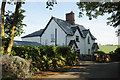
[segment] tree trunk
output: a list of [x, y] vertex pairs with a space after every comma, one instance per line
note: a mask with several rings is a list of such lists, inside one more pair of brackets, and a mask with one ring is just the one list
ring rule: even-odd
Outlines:
[[13, 26], [11, 35], [9, 43], [7, 50], [7, 54], [10, 55], [11, 53], [11, 51], [13, 43], [15, 30], [15, 26]]
[[2, 44], [1, 49], [2, 51], [0, 52], [4, 53], [4, 44], [5, 40], [4, 42], [5, 35], [4, 26], [4, 16], [5, 10], [6, 0], [4, 0], [2, 1], [1, 10], [1, 36]]
[[11, 52], [14, 38], [15, 31], [18, 19], [19, 12], [21, 7], [22, 2], [19, 1], [21, 0], [19, 0], [16, 5], [15, 13], [13, 22], [12, 27], [13, 25], [12, 30], [12, 31], [9, 43], [7, 50], [7, 54], [10, 55], [11, 55]]

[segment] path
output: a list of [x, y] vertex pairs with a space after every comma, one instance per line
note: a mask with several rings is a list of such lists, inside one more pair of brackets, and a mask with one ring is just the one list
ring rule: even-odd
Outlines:
[[80, 80], [81, 77], [82, 80], [86, 80], [87, 79], [88, 80], [90, 78], [97, 78], [95, 79], [100, 78], [117, 78], [115, 80], [119, 78], [120, 80], [120, 73], [119, 75], [120, 71], [120, 68], [119, 70], [120, 66], [120, 63], [116, 62], [111, 62], [113, 63], [101, 63], [93, 64], [95, 63], [91, 64], [83, 64], [80, 66], [73, 67], [72, 69], [68, 71], [63, 73], [63, 74], [56, 75], [52, 75], [44, 78], [50, 78], [59, 79], [57, 78], [61, 79], [59, 78], [65, 79], [63, 78], [67, 79], [66, 78], [74, 79], [78, 79], [79, 77], [79, 80]]

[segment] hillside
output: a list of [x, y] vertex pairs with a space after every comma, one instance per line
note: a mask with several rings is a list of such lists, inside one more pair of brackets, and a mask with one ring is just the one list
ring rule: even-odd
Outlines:
[[119, 47], [116, 45], [99, 45], [99, 50], [97, 51], [105, 51], [103, 52], [108, 53], [112, 51], [117, 50], [115, 49]]

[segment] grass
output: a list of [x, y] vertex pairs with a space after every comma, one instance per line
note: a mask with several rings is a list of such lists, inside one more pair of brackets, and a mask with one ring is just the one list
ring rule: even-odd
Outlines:
[[99, 45], [99, 50], [97, 51], [105, 51], [103, 52], [108, 53], [112, 51], [114, 52], [116, 49], [117, 48], [119, 47], [116, 45]]

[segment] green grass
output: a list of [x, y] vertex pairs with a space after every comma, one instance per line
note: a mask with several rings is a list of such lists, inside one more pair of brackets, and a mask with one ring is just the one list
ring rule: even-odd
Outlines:
[[105, 51], [103, 52], [108, 53], [112, 51], [114, 52], [116, 49], [117, 48], [119, 47], [116, 45], [99, 45], [99, 50], [97, 51]]

